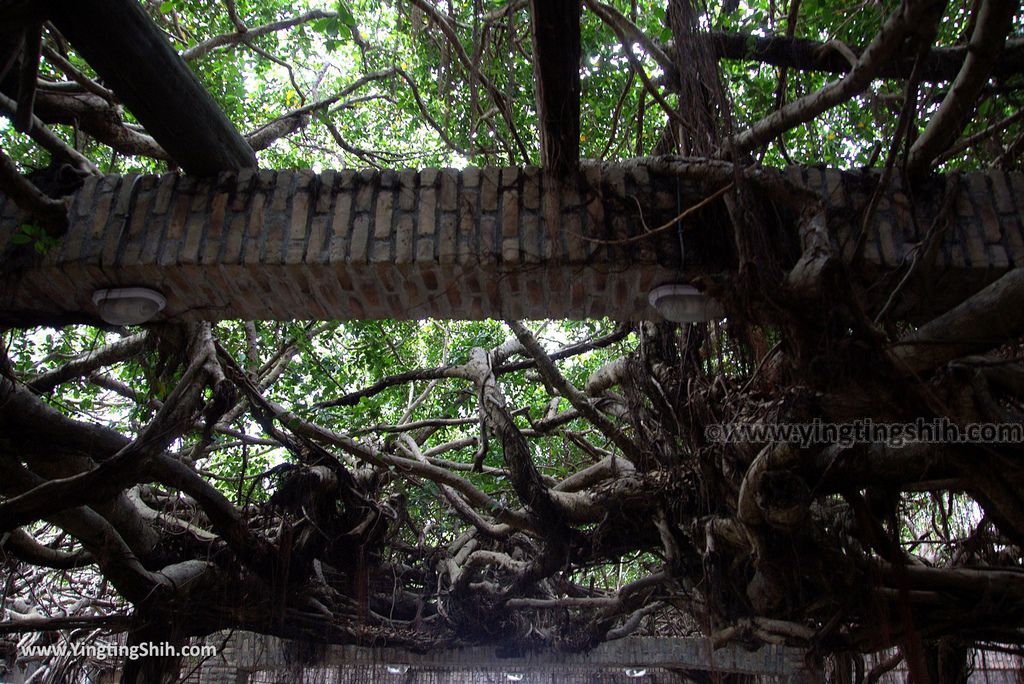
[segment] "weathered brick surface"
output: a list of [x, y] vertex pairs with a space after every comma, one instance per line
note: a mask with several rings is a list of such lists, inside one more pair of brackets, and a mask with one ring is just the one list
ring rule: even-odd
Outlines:
[[[649, 237], [636, 239], [671, 221], [714, 189], [636, 166], [586, 166], [575, 179], [555, 179], [536, 168], [433, 169], [390, 171], [245, 171], [204, 180], [174, 175], [89, 178], [70, 203], [70, 231], [55, 248], [29, 266], [9, 239], [24, 221], [14, 204], [0, 195], [0, 268], [19, 263], [17, 276], [0, 279], [0, 321], [31, 320], [32, 316], [88, 321], [97, 317], [89, 299], [96, 288], [143, 285], [160, 290], [168, 299], [167, 319], [214, 319], [570, 317], [608, 316], [622, 320], [656, 316], [645, 301], [652, 286], [719, 273], [731, 267], [729, 227], [721, 202]], [[965, 175], [951, 203], [944, 201], [947, 181], [940, 177], [910, 191], [897, 178], [880, 198], [864, 239], [862, 267], [878, 274], [905, 267], [936, 223], [950, 223], [936, 248], [935, 263], [949, 296], [962, 296], [1024, 263], [1024, 175], [999, 173]], [[834, 240], [844, 258], [852, 259], [864, 212], [874, 188], [874, 177], [813, 168], [790, 168], [783, 175], [816, 190], [824, 199]]]
[[[655, 676], [656, 668], [676, 666], [696, 671], [751, 674], [765, 681], [802, 681], [794, 678], [803, 672], [805, 653], [799, 649], [775, 645], [749, 650], [733, 645], [713, 650], [711, 641], [697, 638], [663, 639], [652, 637], [632, 637], [602, 645], [587, 653], [578, 654], [550, 651], [539, 651], [512, 658], [493, 647], [474, 647], [418, 654], [399, 649], [358, 646], [328, 646], [323, 649], [319, 663], [324, 675], [339, 673], [338, 682], [412, 681], [439, 684], [505, 681], [504, 672], [511, 670], [530, 671], [531, 681], [576, 684], [597, 681], [620, 682], [616, 674], [629, 667], [649, 668], [646, 680], [654, 684], [676, 680], [669, 676]], [[260, 681], [285, 681], [294, 671], [294, 658], [287, 655], [288, 643], [280, 639], [246, 632], [212, 634], [205, 641], [218, 649], [218, 654], [193, 665], [191, 661], [186, 662], [183, 672], [193, 671], [186, 684], [234, 684], [248, 681], [256, 672], [263, 676]], [[389, 664], [408, 665], [409, 671], [405, 678], [388, 674], [384, 667]]]

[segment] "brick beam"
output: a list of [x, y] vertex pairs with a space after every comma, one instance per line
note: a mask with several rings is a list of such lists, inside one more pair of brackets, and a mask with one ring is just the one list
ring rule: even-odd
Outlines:
[[[565, 671], [590, 672], [631, 667], [648, 668], [670, 668], [788, 678], [803, 670], [804, 651], [790, 647], [769, 645], [752, 651], [732, 644], [715, 650], [709, 639], [691, 638], [631, 637], [601, 644], [583, 654], [548, 650], [524, 653], [508, 653], [506, 649], [491, 647], [472, 647], [416, 653], [401, 649], [335, 645], [326, 647], [319, 665], [326, 668], [336, 667], [380, 665], [406, 665], [412, 669], [505, 672], [552, 672]], [[275, 637], [262, 636], [246, 632], [237, 632], [226, 640], [222, 633], [207, 641], [225, 646], [220, 654], [204, 663], [209, 672], [203, 680], [212, 682], [217, 674], [227, 680], [237, 671], [279, 671], [287, 668], [286, 641]]]
[[[680, 235], [672, 229], [647, 240], [615, 243], [667, 222], [710, 191], [639, 166], [586, 166], [578, 179], [557, 179], [535, 168], [433, 169], [397, 171], [242, 171], [207, 180], [177, 175], [90, 178], [72, 199], [68, 235], [43, 255], [11, 240], [25, 220], [13, 202], [0, 196], [0, 326], [97, 321], [90, 295], [98, 288], [144, 285], [161, 291], [169, 300], [163, 319], [287, 319], [450, 318], [657, 318], [645, 300], [650, 289], [662, 283], [727, 274], [734, 268], [729, 227], [723, 207], [713, 204], [684, 222], [686, 262], [680, 267]], [[941, 312], [1023, 262], [1024, 174], [965, 174], [931, 271], [932, 291], [914, 293], [919, 315]], [[871, 278], [890, 274], [915, 252], [940, 213], [945, 179], [935, 178], [909, 194], [896, 183], [883, 198], [869, 228], [862, 267]], [[837, 249], [848, 258], [873, 184], [873, 177], [814, 168], [790, 168], [785, 173], [824, 196]], [[795, 226], [783, 222], [782, 231], [795, 239]]]

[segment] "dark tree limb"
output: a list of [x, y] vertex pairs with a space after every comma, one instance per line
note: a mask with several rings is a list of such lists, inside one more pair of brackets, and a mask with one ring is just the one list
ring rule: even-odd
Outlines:
[[92, 564], [96, 561], [91, 554], [85, 551], [68, 552], [52, 548], [41, 543], [22, 528], [16, 528], [10, 532], [9, 538], [0, 544], [3, 553], [10, 553], [23, 562], [39, 566], [57, 569], [72, 569]]
[[581, 84], [580, 80], [581, 44], [580, 30], [581, 0], [530, 0], [531, 28], [534, 56], [534, 83], [539, 119], [541, 150], [541, 165], [556, 174], [563, 175], [576, 168], [579, 160]]
[[892, 356], [898, 366], [911, 374], [924, 373], [961, 356], [993, 348], [1018, 337], [1024, 332], [1024, 319], [1019, 315], [1024, 306], [1024, 268], [1017, 268], [952, 309], [922, 326], [918, 330], [897, 342], [892, 351]]
[[898, 52], [908, 34], [916, 30], [926, 16], [931, 14], [935, 0], [906, 0], [885, 21], [880, 31], [850, 70], [842, 79], [828, 84], [819, 90], [792, 102], [777, 110], [732, 138], [729, 145], [732, 154], [740, 155], [767, 144], [783, 133], [801, 124], [812, 120], [825, 111], [849, 100], [865, 90], [880, 71]]
[[619, 447], [627, 458], [635, 462], [642, 462], [642, 453], [638, 446], [613, 423], [593, 406], [588, 397], [573, 386], [569, 382], [556, 368], [551, 358], [546, 354], [532, 334], [523, 324], [517, 321], [506, 321], [523, 346], [536, 362], [538, 370], [547, 383], [566, 399], [603, 434]]
[[68, 227], [67, 206], [64, 201], [50, 198], [41, 191], [20, 173], [12, 160], [0, 149], [0, 190], [9, 197], [23, 210], [33, 218], [39, 221], [49, 234], [56, 237], [62, 234]]
[[[202, 176], [210, 176], [223, 171], [257, 166], [255, 154], [140, 5], [133, 0], [57, 0], [51, 4], [52, 21], [122, 100], [150, 133], [187, 172]], [[110, 31], [109, 26], [117, 26], [118, 30]]]
[[[844, 51], [860, 59], [866, 48], [859, 46], [845, 46], [845, 50], [836, 49], [832, 44], [808, 39], [779, 36], [760, 36], [712, 31], [703, 39], [710, 43], [713, 53], [718, 59], [756, 62], [803, 71], [815, 71], [841, 75], [849, 73], [852, 67]], [[922, 82], [939, 82], [952, 81], [960, 71], [970, 51], [969, 47], [934, 47], [925, 54], [920, 69]], [[1002, 57], [994, 67], [993, 76], [1003, 79], [1024, 73], [1024, 40], [1015, 39], [1008, 41]], [[908, 78], [914, 67], [915, 54], [898, 54], [879, 68], [875, 78], [890, 79]]]
[[[372, 397], [389, 388], [417, 381], [441, 379], [447, 377], [452, 377], [451, 371], [458, 366], [451, 365], [410, 371], [389, 376], [363, 389], [351, 392], [340, 398], [314, 404], [311, 408], [315, 410], [337, 406], [356, 406], [362, 399]], [[604, 348], [622, 340], [630, 333], [630, 327], [621, 324], [614, 332], [594, 339], [571, 345], [550, 354], [548, 358], [556, 361], [597, 349]], [[501, 364], [494, 369], [495, 375], [499, 376], [536, 367], [536, 362], [533, 358]]]
[[79, 70], [62, 55], [48, 46], [43, 45], [43, 56], [84, 90], [100, 97], [112, 104], [116, 103], [116, 95], [88, 77]]
[[133, 156], [138, 155], [160, 160], [170, 160], [168, 153], [151, 135], [128, 127], [123, 118], [121, 108], [92, 93], [82, 92], [77, 93], [40, 89], [37, 94], [35, 112], [39, 119], [48, 124], [62, 124], [76, 126], [100, 142], [125, 155]]
[[336, 17], [337, 12], [322, 10], [313, 10], [291, 18], [282, 20], [255, 27], [247, 27], [244, 31], [240, 29], [236, 32], [218, 35], [205, 40], [183, 51], [180, 56], [186, 61], [191, 61], [199, 59], [215, 50], [229, 48], [269, 34], [298, 26], [320, 19]]
[[40, 23], [26, 27], [23, 33], [23, 43], [16, 112], [13, 121], [16, 129], [24, 133], [29, 133], [33, 124], [33, 111], [39, 62], [42, 46], [42, 27]]
[[51, 391], [59, 385], [72, 379], [85, 376], [99, 368], [127, 360], [143, 352], [152, 345], [153, 340], [149, 333], [142, 333], [123, 338], [73, 359], [59, 368], [39, 374], [26, 383], [34, 392], [45, 393]]
[[484, 87], [508, 127], [522, 161], [526, 162], [530, 158], [529, 150], [523, 141], [516, 128], [510, 103], [506, 95], [500, 91], [492, 79], [482, 72], [466, 51], [450, 19], [439, 10], [431, 0], [410, 0], [411, 4], [426, 14], [439, 29], [465, 70]]
[[526, 440], [512, 418], [494, 375], [491, 355], [483, 349], [477, 348], [471, 351], [469, 361], [457, 370], [458, 375], [474, 382], [478, 389], [479, 411], [489, 430], [500, 440], [505, 466], [509, 473], [513, 487], [522, 503], [553, 532], [564, 532], [565, 511], [552, 494], [535, 466]]
[[27, 491], [0, 503], [0, 531], [23, 525], [46, 515], [78, 506], [92, 505], [114, 496], [135, 482], [147, 460], [159, 455], [189, 425], [209, 378], [213, 376], [208, 367], [209, 363], [201, 349], [194, 349], [192, 362], [184, 375], [156, 415], [137, 438], [91, 470], [68, 477], [46, 481]]
[[960, 71], [939, 108], [929, 122], [925, 130], [912, 146], [907, 158], [906, 171], [911, 177], [919, 176], [928, 171], [936, 158], [955, 143], [977, 105], [979, 95], [1000, 58], [1007, 35], [1012, 27], [1013, 19], [1020, 7], [1020, 0], [983, 0], [978, 13], [975, 29], [970, 42], [968, 54]]
[[[92, 175], [100, 175], [99, 171], [95, 164], [77, 150], [66, 143], [50, 130], [38, 116], [33, 115], [33, 119], [29, 134], [33, 140], [49, 153], [53, 161], [69, 164], [80, 172]], [[15, 116], [17, 104], [5, 95], [0, 92], [0, 112], [11, 119]]]
[[80, 616], [25, 618], [0, 622], [0, 634], [14, 634], [26, 632], [33, 632], [100, 628], [112, 633], [126, 631], [131, 617], [120, 615], [86, 615]]

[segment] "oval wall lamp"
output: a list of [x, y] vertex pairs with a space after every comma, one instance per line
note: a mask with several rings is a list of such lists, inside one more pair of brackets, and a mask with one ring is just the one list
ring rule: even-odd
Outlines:
[[147, 322], [166, 307], [166, 299], [162, 294], [154, 290], [138, 287], [101, 289], [94, 292], [92, 300], [101, 318], [107, 323], [120, 326], [129, 325], [139, 325]]
[[649, 302], [666, 320], [682, 323], [695, 323], [724, 318], [725, 313], [721, 303], [705, 294], [695, 287], [687, 284], [666, 284], [653, 289], [649, 294]]

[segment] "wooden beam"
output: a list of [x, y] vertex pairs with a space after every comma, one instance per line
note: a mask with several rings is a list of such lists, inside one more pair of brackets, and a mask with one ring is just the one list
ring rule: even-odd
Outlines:
[[147, 130], [186, 172], [199, 176], [211, 176], [221, 172], [256, 167], [257, 163], [252, 149], [136, 0], [54, 0], [49, 6], [53, 23], [72, 44]]
[[581, 50], [580, 24], [582, 5], [581, 0], [530, 0], [531, 24], [534, 58], [535, 92], [540, 122], [541, 164], [547, 169], [559, 174], [564, 174], [576, 168], [579, 162], [581, 84], [580, 80]]

